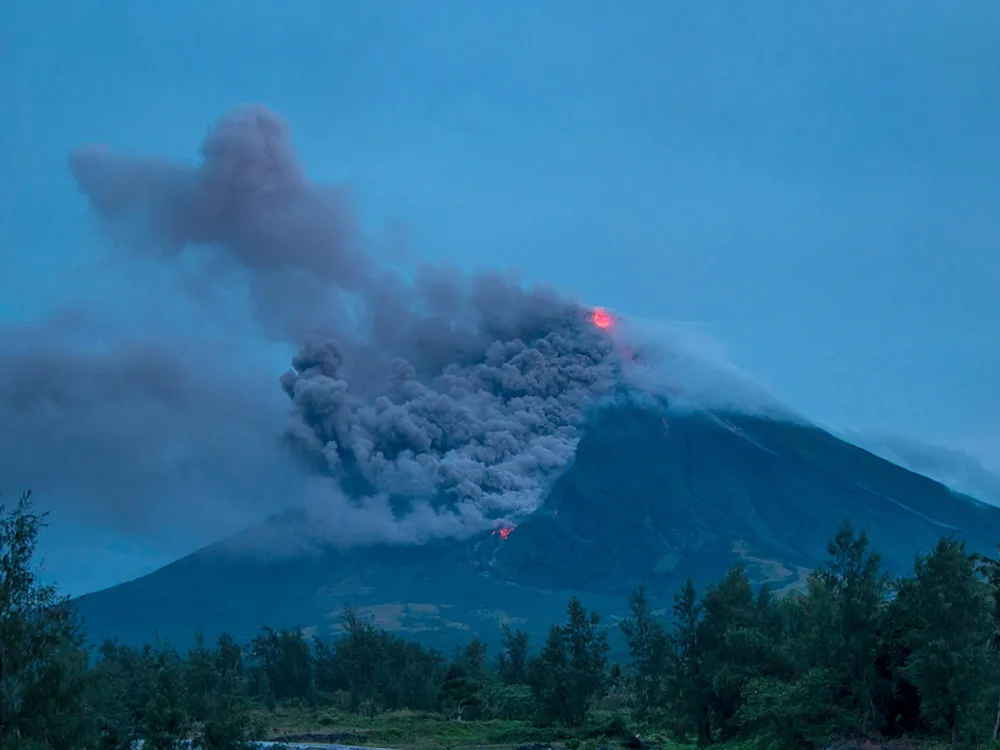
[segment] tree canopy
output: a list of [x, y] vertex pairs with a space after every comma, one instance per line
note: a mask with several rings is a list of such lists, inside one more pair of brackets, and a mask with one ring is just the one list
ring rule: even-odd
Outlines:
[[[26, 494], [14, 506], [0, 506], [0, 746], [17, 750], [41, 748], [127, 748], [140, 737], [148, 749], [177, 748], [187, 739], [209, 750], [246, 748], [263, 730], [261, 719], [284, 706], [331, 706], [362, 718], [400, 710], [433, 712], [452, 722], [519, 720], [568, 736], [588, 732], [598, 716], [612, 716], [609, 726], [669, 732], [679, 742], [703, 745], [749, 741], [761, 748], [816, 748], [836, 734], [853, 731], [881, 737], [937, 737], [955, 747], [981, 747], [995, 738], [1000, 720], [1000, 562], [969, 554], [961, 541], [948, 536], [916, 561], [911, 576], [888, 577], [864, 533], [845, 523], [830, 540], [827, 561], [810, 574], [803, 589], [777, 593], [755, 586], [740, 566], [700, 593], [690, 580], [676, 593], [671, 608], [658, 609], [643, 586], [632, 592], [628, 617], [613, 625], [572, 597], [563, 623], [555, 624], [535, 651], [526, 633], [506, 623], [496, 648], [474, 636], [448, 656], [373, 626], [359, 611], [348, 607], [327, 637], [310, 637], [301, 631], [263, 629], [248, 644], [224, 635], [212, 644], [199, 635], [184, 654], [163, 641], [136, 648], [108, 640], [90, 651], [72, 603], [42, 582], [33, 562], [37, 539], [46, 522]], [[610, 642], [618, 638], [629, 654], [621, 664], [609, 661]]]

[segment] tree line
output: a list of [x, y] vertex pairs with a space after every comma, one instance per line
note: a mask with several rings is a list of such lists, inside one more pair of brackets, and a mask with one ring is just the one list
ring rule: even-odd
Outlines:
[[[668, 730], [679, 740], [703, 746], [747, 739], [764, 748], [813, 748], [836, 734], [854, 730], [877, 736], [939, 738], [955, 746], [984, 747], [996, 738], [1000, 716], [1000, 563], [968, 553], [961, 541], [944, 536], [932, 551], [916, 559], [912, 575], [889, 576], [865, 536], [846, 523], [830, 542], [826, 561], [809, 576], [804, 589], [777, 595], [766, 587], [756, 590], [740, 566], [700, 593], [690, 581], [675, 595], [671, 612], [656, 611], [641, 586], [631, 596], [629, 616], [611, 624], [572, 598], [564, 620], [535, 648], [524, 631], [506, 626], [495, 654], [477, 637], [446, 655], [375, 627], [350, 607], [344, 613], [339, 634], [332, 639], [309, 638], [300, 631], [263, 629], [250, 643], [239, 644], [226, 634], [210, 645], [200, 637], [183, 654], [164, 641], [135, 648], [109, 640], [92, 651], [85, 644], [83, 626], [69, 601], [39, 581], [31, 562], [43, 520], [25, 495], [13, 508], [0, 507], [0, 747], [21, 750], [40, 748], [127, 748], [138, 738], [154, 750], [192, 738], [207, 750], [243, 748], [264, 729], [259, 720], [278, 705], [328, 706], [363, 716], [404, 709], [442, 713], [457, 721], [507, 718], [566, 728], [585, 726], [595, 709], [613, 707], [630, 726]], [[609, 660], [609, 637], [618, 630], [629, 655], [619, 663]]]

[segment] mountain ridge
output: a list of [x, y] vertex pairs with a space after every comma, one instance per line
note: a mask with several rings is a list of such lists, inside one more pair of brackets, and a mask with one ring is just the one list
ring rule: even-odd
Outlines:
[[[1000, 509], [952, 491], [941, 483], [891, 463], [816, 426], [764, 417], [715, 412], [676, 414], [653, 408], [619, 406], [600, 411], [586, 428], [570, 468], [552, 484], [542, 508], [502, 534], [487, 531], [467, 539], [438, 539], [421, 545], [371, 544], [343, 549], [321, 544], [301, 553], [274, 558], [241, 552], [225, 539], [143, 577], [76, 600], [95, 638], [111, 635], [137, 642], [157, 633], [187, 643], [197, 626], [210, 637], [224, 631], [246, 640], [262, 626], [301, 628], [318, 635], [333, 633], [344, 605], [356, 606], [382, 626], [443, 648], [474, 633], [493, 642], [502, 622], [514, 623], [538, 637], [561, 616], [567, 599], [575, 594], [612, 621], [624, 614], [629, 591], [641, 582], [659, 607], [669, 607], [672, 595], [689, 576], [701, 587], [716, 581], [733, 564], [744, 564], [753, 582], [781, 590], [793, 590], [824, 557], [828, 540], [845, 519], [867, 532], [892, 573], [908, 571], [917, 553], [929, 549], [943, 533], [957, 533], [975, 551], [992, 552], [1000, 538]], [[271, 517], [256, 533], [285, 524], [284, 534], [310, 518], [293, 512]]]

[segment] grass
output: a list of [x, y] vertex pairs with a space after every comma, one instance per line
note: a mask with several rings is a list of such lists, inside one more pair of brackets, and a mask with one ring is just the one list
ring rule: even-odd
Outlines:
[[[269, 729], [268, 738], [291, 734], [329, 734], [341, 735], [334, 741], [344, 744], [405, 750], [510, 750], [521, 745], [542, 744], [565, 750], [592, 750], [623, 747], [614, 731], [616, 712], [594, 711], [585, 726], [577, 728], [541, 727], [527, 721], [503, 720], [460, 721], [435, 713], [408, 711], [385, 712], [371, 717], [364, 717], [334, 708], [313, 708], [302, 706], [281, 706], [270, 711], [261, 710], [256, 718]], [[694, 750], [695, 744], [678, 743], [666, 731], [650, 730], [639, 733], [647, 746], [661, 750]], [[760, 750], [757, 742], [751, 739], [712, 745], [715, 750]], [[925, 741], [911, 745], [900, 743], [891, 746], [918, 747], [922, 750], [944, 750], [948, 745]]]
[[549, 742], [560, 738], [558, 730], [537, 727], [528, 722], [496, 720], [484, 721], [456, 721], [439, 714], [408, 711], [400, 711], [385, 713], [368, 718], [328, 709], [313, 710], [283, 707], [270, 712], [261, 717], [270, 729], [270, 736], [297, 733], [345, 734], [344, 743], [411, 750], [502, 747], [508, 748], [521, 744]]
[[[541, 727], [527, 721], [503, 720], [460, 721], [435, 713], [408, 711], [385, 712], [368, 718], [333, 708], [315, 708], [288, 705], [257, 713], [257, 720], [269, 729], [268, 738], [291, 734], [337, 734], [339, 743], [404, 750], [509, 750], [518, 746], [539, 743], [567, 750], [595, 750], [600, 747], [621, 748], [614, 726], [620, 726], [619, 714], [609, 711], [595, 711], [584, 726], [579, 728]], [[697, 745], [678, 743], [665, 731], [641, 731], [641, 738], [649, 747], [661, 750], [693, 750]], [[753, 739], [741, 741], [714, 744], [715, 750], [758, 750], [759, 746]], [[912, 746], [927, 750], [943, 750], [944, 744], [922, 742]]]
[[[548, 744], [568, 750], [593, 750], [599, 746], [618, 747], [613, 738], [592, 735], [599, 733], [607, 718], [599, 715], [582, 728], [540, 727], [528, 721], [501, 720], [457, 721], [440, 714], [409, 711], [387, 712], [368, 718], [327, 708], [313, 709], [305, 707], [279, 707], [258, 717], [269, 729], [269, 737], [287, 734], [306, 733], [343, 735], [338, 741], [349, 744], [410, 750], [506, 750], [521, 745], [537, 743]], [[664, 734], [651, 733], [642, 737], [654, 747], [664, 750], [680, 750], [694, 746], [677, 744]]]

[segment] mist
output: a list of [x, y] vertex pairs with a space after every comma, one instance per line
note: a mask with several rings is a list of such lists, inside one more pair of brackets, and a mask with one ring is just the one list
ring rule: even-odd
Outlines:
[[911, 438], [877, 431], [848, 431], [843, 433], [844, 438], [873, 453], [908, 469], [934, 479], [956, 491], [993, 505], [1000, 506], [1000, 476], [986, 467], [978, 457], [958, 448], [936, 445]]

